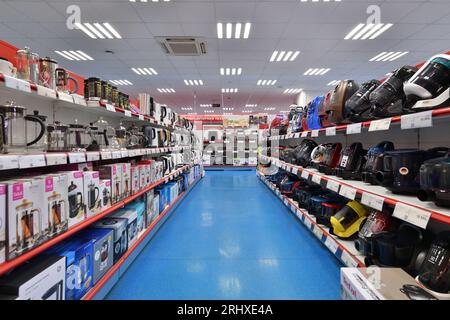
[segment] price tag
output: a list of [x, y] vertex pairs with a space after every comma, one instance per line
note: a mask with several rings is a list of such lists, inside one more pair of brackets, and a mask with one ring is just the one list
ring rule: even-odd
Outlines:
[[303, 215], [303, 214], [300, 209], [296, 209], [296, 214], [299, 219], [302, 219]]
[[343, 251], [341, 257], [342, 262], [348, 267], [354, 268], [358, 267], [359, 264], [358, 263], [347, 251]]
[[68, 153], [69, 162], [72, 163], [79, 163], [86, 162], [86, 158], [85, 153], [75, 152], [71, 153]]
[[73, 96], [69, 94], [64, 92], [59, 92], [58, 90], [57, 94], [58, 92], [58, 99], [62, 101], [65, 101], [70, 103], [74, 103], [74, 101]]
[[315, 226], [313, 230], [314, 235], [319, 239], [322, 240], [323, 234], [322, 228], [321, 230], [319, 227]]
[[334, 254], [336, 254], [338, 250], [339, 246], [338, 244], [332, 237], [328, 236], [325, 241], [325, 244], [328, 249]]
[[363, 192], [361, 200], [361, 203], [377, 210], [380, 211], [382, 210], [384, 202], [384, 198], [379, 196], [375, 195], [365, 192]]
[[18, 90], [29, 93], [31, 93], [31, 86], [29, 82], [24, 80], [19, 79], [5, 75], [4, 74], [5, 84], [6, 87]]
[[100, 153], [98, 152], [93, 151], [89, 152], [86, 152], [86, 160], [89, 161], [96, 161], [100, 160]]
[[354, 123], [356, 124], [351, 124], [347, 125], [346, 133], [349, 135], [352, 134], [360, 134], [361, 132], [362, 127], [362, 123]]
[[116, 112], [115, 107], [112, 105], [107, 103], [108, 104], [105, 104], [106, 111], [107, 110], [111, 112]]
[[310, 174], [308, 171], [304, 170], [303, 170], [301, 174], [301, 178], [306, 179], [308, 179]]
[[327, 183], [327, 189], [328, 189], [337, 193], [339, 192], [340, 184], [339, 182], [332, 180], [328, 180]]
[[4, 170], [13, 169], [19, 168], [19, 163], [18, 156], [16, 155], [1, 155], [0, 158], [0, 170]]
[[46, 156], [46, 164], [47, 166], [58, 165], [67, 164], [67, 155], [64, 153], [47, 153]]
[[112, 155], [112, 159], [119, 159], [123, 156], [122, 155], [121, 151], [114, 151], [110, 154]]
[[428, 111], [423, 112], [407, 115], [405, 115], [401, 116], [401, 129], [412, 129], [428, 127], [432, 127], [432, 111], [430, 110]]
[[311, 229], [312, 225], [312, 223], [311, 219], [310, 219], [307, 217], [305, 217], [304, 222], [305, 226], [309, 229]]
[[288, 202], [287, 198], [284, 198], [284, 204], [287, 206], [289, 206], [289, 202]]
[[376, 120], [371, 121], [370, 126], [368, 131], [370, 132], [377, 131], [382, 131], [387, 130], [389, 129], [391, 124], [392, 118], [388, 118], [384, 119]]
[[101, 158], [103, 160], [107, 160], [112, 159], [112, 155], [111, 152], [103, 151], [105, 152], [100, 152]]
[[128, 150], [122, 150], [121, 153], [121, 158], [127, 158], [129, 155]]
[[298, 168], [296, 167], [292, 167], [292, 173], [296, 175], [298, 175]]
[[77, 94], [74, 94], [73, 96], [74, 102], [75, 104], [80, 105], [86, 107], [87, 107], [87, 102], [85, 98], [84, 97]]
[[425, 211], [418, 208], [414, 207], [401, 203], [397, 203], [393, 212], [393, 216], [422, 228], [426, 229], [428, 223], [431, 216], [431, 212]]
[[127, 117], [132, 117], [132, 114], [130, 110], [124, 110], [124, 115]]
[[330, 128], [326, 128], [326, 136], [336, 136], [336, 127], [328, 127]]
[[43, 86], [37, 85], [37, 91], [38, 95], [49, 98], [54, 99], [56, 99], [57, 98], [56, 91], [50, 88], [45, 87]]
[[303, 138], [306, 138], [308, 135], [308, 131], [304, 131], [301, 133], [301, 137]]
[[139, 120], [144, 121], [145, 120], [144, 115], [140, 114], [139, 114], [138, 118], [139, 116]]
[[19, 168], [22, 169], [27, 168], [42, 167], [46, 166], [45, 155], [43, 154], [39, 154], [41, 155], [20, 155], [18, 159], [19, 164]]
[[312, 182], [317, 183], [315, 184], [320, 184], [322, 179], [323, 178], [319, 175], [317, 174], [313, 174], [315, 175], [312, 175]]
[[300, 138], [301, 133], [300, 135], [300, 133], [295, 133], [294, 136], [294, 138]]
[[353, 188], [345, 185], [342, 185], [339, 191], [339, 194], [351, 200], [354, 200], [356, 196], [356, 189]]
[[311, 137], [319, 137], [319, 130], [312, 130], [311, 135]]

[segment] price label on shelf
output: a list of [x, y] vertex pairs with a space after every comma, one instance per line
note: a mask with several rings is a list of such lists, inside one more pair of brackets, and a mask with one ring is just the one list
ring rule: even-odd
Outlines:
[[144, 121], [145, 120], [144, 115], [140, 114], [138, 116], [139, 120]]
[[73, 97], [74, 103], [78, 105], [80, 105], [86, 107], [87, 107], [87, 102], [85, 98], [84, 97], [77, 94], [74, 94]]
[[21, 91], [29, 93], [31, 93], [31, 87], [30, 82], [19, 79], [5, 75], [4, 76], [5, 82], [5, 86], [9, 88], [15, 89]]
[[308, 131], [304, 131], [301, 133], [301, 137], [303, 138], [306, 138], [308, 135]]
[[98, 152], [93, 151], [89, 152], [86, 152], [86, 160], [89, 161], [96, 161], [100, 160], [100, 153]]
[[305, 216], [304, 221], [305, 226], [309, 229], [311, 229], [312, 225], [312, 223], [311, 219]]
[[296, 214], [299, 219], [302, 219], [303, 215], [303, 214], [300, 209], [296, 209]]
[[75, 103], [74, 102], [73, 96], [67, 93], [58, 91], [58, 98], [59, 100], [71, 103]]
[[49, 98], [54, 99], [56, 99], [57, 98], [56, 91], [50, 88], [45, 87], [43, 86], [37, 85], [37, 91], [38, 95]]
[[86, 157], [85, 153], [79, 152], [70, 152], [72, 153], [68, 153], [69, 162], [72, 163], [79, 163], [86, 162]]
[[121, 151], [114, 151], [110, 154], [112, 155], [112, 159], [119, 159], [123, 156], [122, 155]]
[[106, 110], [110, 111], [111, 112], [116, 112], [115, 107], [113, 105], [106, 103], [105, 106]]
[[294, 138], [300, 138], [301, 133], [295, 133], [294, 136]]
[[19, 168], [19, 157], [16, 155], [0, 155], [0, 170], [16, 169]]
[[343, 251], [341, 257], [342, 262], [348, 267], [354, 268], [358, 267], [359, 264], [358, 263], [347, 251]]
[[362, 127], [362, 123], [354, 123], [356, 124], [351, 124], [347, 125], [346, 133], [349, 135], [350, 134], [360, 134], [361, 132]]
[[123, 158], [127, 158], [129, 155], [128, 150], [122, 150], [121, 153], [121, 157]]
[[322, 179], [322, 177], [321, 176], [317, 174], [313, 174], [312, 177], [312, 182], [317, 183], [315, 184], [320, 184]]
[[124, 110], [124, 115], [127, 117], [132, 117], [132, 114], [130, 110]]
[[316, 237], [321, 240], [322, 240], [323, 234], [322, 228], [321, 230], [318, 226], [314, 226], [313, 232]]
[[47, 166], [58, 165], [67, 164], [67, 155], [64, 153], [48, 153], [44, 156], [46, 156], [46, 164]]
[[328, 127], [330, 128], [326, 128], [326, 136], [336, 136], [336, 127]]
[[340, 187], [339, 194], [351, 200], [354, 200], [356, 196], [356, 189], [353, 188], [345, 185], [343, 185]]
[[111, 152], [103, 151], [105, 152], [100, 152], [101, 158], [103, 160], [107, 160], [112, 159], [112, 155]]
[[332, 180], [328, 180], [327, 183], [327, 189], [328, 189], [337, 193], [339, 192], [340, 187], [340, 183], [336, 181]]
[[298, 168], [296, 167], [292, 167], [291, 170], [292, 168], [291, 172], [295, 175], [299, 174], [298, 173]]
[[18, 159], [19, 164], [19, 168], [22, 169], [27, 168], [42, 167], [46, 166], [46, 162], [44, 153], [39, 155], [20, 155]]
[[401, 129], [415, 129], [419, 128], [432, 127], [433, 123], [432, 118], [432, 112], [430, 109], [429, 111], [421, 112], [413, 114], [406, 115], [402, 115], [401, 118]]
[[421, 228], [426, 229], [426, 228], [431, 216], [431, 212], [422, 210], [418, 208], [410, 206], [406, 204], [401, 203], [397, 203], [393, 212], [393, 216], [410, 223], [415, 225]]
[[319, 137], [319, 130], [312, 130], [311, 133], [311, 137]]
[[289, 206], [289, 202], [286, 197], [285, 199], [284, 197], [284, 204], [287, 206]]
[[325, 246], [334, 254], [336, 254], [338, 250], [339, 246], [338, 244], [331, 236], [327, 236], [327, 237], [325, 241]]
[[387, 130], [389, 129], [391, 124], [392, 118], [388, 118], [384, 119], [376, 120], [371, 121], [368, 132], [381, 131]]
[[304, 170], [303, 170], [301, 174], [301, 178], [306, 179], [308, 179], [310, 174], [308, 171]]
[[382, 210], [384, 202], [384, 198], [380, 196], [375, 195], [365, 192], [363, 192], [361, 200], [361, 203], [377, 210], [380, 211]]

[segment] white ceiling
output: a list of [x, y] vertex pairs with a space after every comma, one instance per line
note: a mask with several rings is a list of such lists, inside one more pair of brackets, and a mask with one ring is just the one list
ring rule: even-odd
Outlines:
[[[286, 110], [295, 100], [295, 96], [282, 94], [286, 88], [303, 88], [309, 97], [328, 91], [327, 83], [333, 80], [349, 78], [362, 82], [372, 78], [381, 78], [388, 72], [404, 64], [416, 64], [434, 54], [450, 50], [450, 0], [342, 0], [338, 2], [301, 2], [297, 0], [173, 0], [166, 2], [131, 3], [127, 0], [12, 0], [0, 0], [0, 38], [19, 47], [29, 46], [42, 56], [52, 56], [67, 68], [87, 77], [96, 75], [104, 79], [126, 79], [134, 83], [133, 87], [123, 87], [123, 91], [135, 96], [139, 92], [149, 92], [160, 102], [179, 108], [208, 103], [222, 103], [221, 88], [238, 88], [240, 93], [224, 95], [223, 102], [226, 107], [235, 107], [234, 112], [239, 114], [245, 104], [258, 104], [258, 110], [274, 105], [278, 110]], [[155, 40], [154, 36], [181, 36], [205, 36], [207, 43], [208, 54], [200, 57], [173, 57], [165, 55]], [[81, 6], [81, 22], [110, 22], [122, 36], [122, 40], [93, 40], [78, 30], [70, 30], [66, 28], [67, 7], [74, 4]], [[381, 22], [395, 25], [375, 40], [344, 40], [345, 35], [359, 23], [366, 23], [366, 9], [371, 3], [381, 7]], [[252, 27], [249, 40], [217, 39], [216, 22], [252, 22]], [[55, 54], [53, 50], [83, 50], [96, 61], [76, 62], [65, 60]], [[295, 62], [269, 63], [272, 51], [281, 50], [302, 51]], [[407, 55], [393, 62], [369, 62], [370, 58], [383, 51], [410, 51]], [[242, 76], [224, 77], [219, 74], [220, 67], [243, 67]], [[158, 72], [157, 76], [142, 77], [135, 74], [130, 67], [152, 67]], [[310, 67], [332, 68], [325, 76], [309, 77], [302, 74]], [[183, 79], [202, 79], [206, 85], [199, 87], [187, 87]], [[259, 79], [277, 79], [277, 84], [271, 87], [255, 85]], [[174, 88], [177, 93], [168, 95], [159, 93], [156, 88]], [[106, 54], [105, 50], [114, 50], [114, 55]], [[195, 111], [203, 114], [203, 109], [197, 107]]]

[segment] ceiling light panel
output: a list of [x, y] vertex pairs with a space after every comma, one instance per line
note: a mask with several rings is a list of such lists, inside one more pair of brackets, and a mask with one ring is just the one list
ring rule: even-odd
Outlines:
[[222, 93], [237, 93], [238, 91], [238, 89], [236, 88], [222, 88]]
[[258, 80], [257, 85], [260, 86], [272, 86], [276, 84], [277, 82], [277, 80]]
[[364, 40], [368, 39], [372, 40], [376, 38], [383, 33], [389, 29], [394, 25], [392, 24], [385, 24], [381, 23], [377, 24], [361, 24], [363, 23], [359, 24], [355, 27], [346, 35], [344, 39], [347, 40], [351, 39], [354, 40]]
[[266, 111], [273, 111], [277, 109], [274, 107], [267, 107], [263, 109]]
[[177, 92], [172, 88], [158, 88], [157, 90], [158, 92], [168, 94]]
[[246, 104], [245, 107], [250, 108], [254, 108], [258, 106], [257, 104]]
[[107, 22], [103, 23], [97, 23], [90, 24], [92, 23], [75, 23], [75, 25], [78, 29], [82, 31], [92, 39], [122, 39], [121, 35], [117, 31], [112, 25]]
[[219, 22], [218, 24], [217, 22], [217, 37], [220, 39], [248, 39], [249, 37], [250, 32], [251, 28], [251, 23], [223, 23]]
[[193, 108], [191, 107], [182, 107], [181, 110], [186, 111], [193, 110]]
[[144, 76], [149, 75], [158, 75], [158, 74], [155, 70], [155, 69], [147, 67], [138, 67], [140, 68], [134, 67], [136, 68], [131, 68], [133, 72], [137, 73], [136, 74]]
[[220, 75], [225, 76], [232, 76], [241, 75], [242, 73], [242, 68], [232, 67], [223, 67], [221, 68], [220, 69]]
[[212, 104], [200, 104], [200, 107], [204, 108], [208, 108], [212, 107]]
[[330, 82], [326, 85], [329, 86], [335, 86], [339, 84], [340, 82], [340, 80], [334, 80]]
[[372, 62], [376, 62], [383, 61], [381, 62], [390, 61], [394, 61], [405, 55], [409, 53], [408, 51], [401, 51], [399, 52], [383, 52], [375, 56], [368, 61]]
[[134, 84], [127, 80], [109, 80], [109, 82], [117, 86], [129, 86]]
[[190, 86], [200, 86], [204, 85], [203, 81], [201, 80], [184, 80], [185, 85]]
[[232, 111], [235, 109], [232, 107], [224, 107], [223, 110], [226, 111]]
[[301, 51], [274, 51], [270, 58], [270, 62], [290, 62], [295, 61], [298, 56], [300, 52]]
[[65, 58], [69, 60], [82, 61], [91, 61], [95, 60], [93, 58], [82, 51], [79, 50], [75, 51], [70, 50], [70, 51], [63, 50], [61, 51], [55, 50], [55, 54], [56, 53]]
[[170, 0], [128, 0], [133, 3], [139, 2], [142, 3], [148, 3], [150, 1], [155, 3], [162, 2], [170, 2]]
[[327, 73], [332, 69], [328, 68], [309, 68], [304, 74], [304, 75], [311, 76], [321, 76]]
[[287, 88], [289, 89], [284, 89], [286, 90], [282, 93], [287, 94], [297, 94], [301, 92], [303, 90], [300, 88], [295, 89], [293, 88]]
[[212, 110], [204, 110], [204, 113], [213, 113], [216, 111]]

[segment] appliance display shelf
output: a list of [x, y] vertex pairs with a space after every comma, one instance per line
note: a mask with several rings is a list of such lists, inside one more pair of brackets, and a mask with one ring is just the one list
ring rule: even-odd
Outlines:
[[72, 163], [80, 163], [103, 160], [120, 159], [147, 155], [152, 156], [172, 152], [178, 152], [184, 150], [190, 150], [192, 147], [182, 146], [176, 147], [152, 148], [108, 151], [78, 152], [56, 152], [21, 154], [0, 154], [0, 171], [4, 170], [33, 168], [57, 165], [62, 165]]
[[[118, 272], [121, 273], [120, 269], [125, 262], [129, 264], [133, 261], [164, 222], [173, 212], [180, 203], [202, 178], [200, 175], [189, 187], [186, 191], [179, 195], [177, 199], [160, 214], [136, 241], [113, 266], [89, 291], [81, 300], [88, 300], [101, 299], [109, 290], [106, 292], [102, 292], [102, 297], [97, 297], [97, 293], [98, 295], [107, 284], [110, 289], [114, 285], [118, 278], [114, 279], [114, 275]], [[108, 283], [113, 282], [115, 283]]]
[[351, 200], [358, 198], [364, 204], [375, 209], [379, 210], [386, 205], [394, 208], [393, 216], [425, 229], [430, 219], [432, 219], [446, 224], [450, 224], [450, 209], [437, 206], [432, 201], [423, 202], [412, 195], [398, 195], [381, 186], [368, 184], [361, 181], [347, 180], [338, 177], [323, 174], [314, 169], [309, 168], [305, 168], [287, 163], [274, 158], [261, 156], [261, 158], [279, 167], [310, 181], [337, 193]]
[[39, 254], [81, 230], [91, 225], [100, 219], [123, 207], [137, 198], [149, 191], [166, 182], [167, 182], [190, 168], [197, 163], [194, 163], [178, 169], [144, 189], [133, 195], [112, 205], [111, 207], [100, 213], [85, 220], [70, 228], [66, 231], [35, 248], [13, 259], [0, 264], [0, 276], [6, 273]]
[[[407, 129], [417, 128], [421, 127], [420, 121], [421, 116], [431, 114], [432, 121], [437, 120], [446, 120], [450, 119], [450, 107], [443, 107], [437, 109], [405, 115], [382, 119], [362, 122], [360, 123], [339, 125], [334, 127], [324, 128], [316, 130], [309, 130], [290, 134], [267, 137], [266, 141], [306, 138], [317, 138], [323, 136], [333, 136], [337, 134], [357, 134], [359, 130], [354, 131], [348, 128], [352, 126], [355, 127], [361, 126], [361, 132], [364, 132], [363, 128], [368, 130], [372, 127], [373, 132], [390, 130], [395, 124], [399, 129], [403, 118], [407, 118], [411, 119], [411, 116], [417, 117], [417, 124]], [[350, 132], [346, 133], [348, 129]]]
[[263, 174], [257, 172], [258, 176], [262, 181], [284, 204], [305, 226], [310, 231], [331, 251], [335, 256], [339, 260], [345, 265], [349, 267], [364, 267], [364, 256], [359, 253], [354, 247], [354, 241], [342, 240], [335, 236], [330, 234], [326, 227], [317, 223], [315, 217], [311, 215], [305, 210], [299, 207], [295, 201], [282, 194], [279, 189], [265, 178]]
[[0, 93], [4, 92], [10, 99], [14, 99], [14, 95], [23, 95], [32, 97], [34, 99], [41, 99], [50, 103], [54, 103], [59, 108], [66, 108], [80, 110], [97, 115], [120, 118], [124, 120], [133, 121], [152, 124], [153, 126], [170, 130], [179, 129], [186, 129], [175, 125], [167, 125], [147, 115], [140, 114], [98, 101], [87, 101], [80, 95], [73, 95], [61, 93], [51, 89], [46, 88], [21, 80], [13, 78], [0, 74]]

